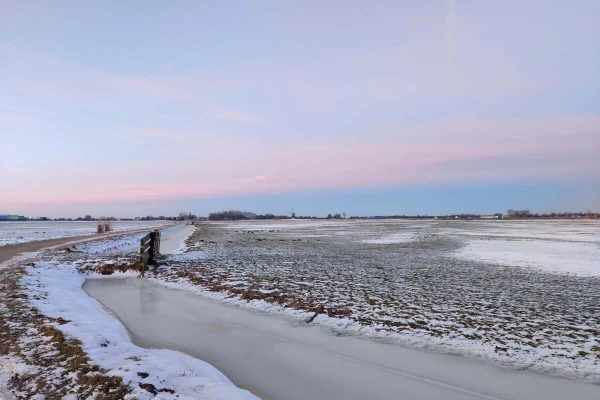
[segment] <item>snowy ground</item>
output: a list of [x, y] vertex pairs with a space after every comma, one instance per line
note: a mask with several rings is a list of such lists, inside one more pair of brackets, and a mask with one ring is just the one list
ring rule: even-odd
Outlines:
[[520, 240], [487, 239], [489, 240], [472, 240], [463, 248], [456, 252], [457, 257], [467, 260], [474, 260], [487, 263], [522, 267], [537, 268], [544, 271], [571, 274], [581, 276], [600, 276], [600, 246], [596, 243], [529, 239]]
[[219, 371], [205, 362], [178, 352], [158, 349], [144, 349], [132, 344], [128, 334], [120, 322], [105, 311], [99, 303], [85, 294], [81, 289], [85, 277], [79, 273], [75, 267], [54, 262], [41, 262], [36, 264], [22, 282], [29, 290], [29, 296], [33, 298], [32, 304], [48, 317], [69, 321], [59, 326], [62, 332], [81, 341], [83, 350], [88, 354], [92, 362], [106, 370], [107, 376], [116, 376], [133, 389], [128, 397], [142, 399], [155, 397], [139, 384], [151, 384], [165, 398], [194, 399], [201, 395], [203, 399], [256, 399], [253, 395], [236, 387]]
[[[106, 311], [97, 301], [87, 296], [81, 288], [86, 276], [84, 269], [91, 266], [103, 271], [118, 269], [120, 277], [137, 276], [136, 251], [127, 245], [139, 240], [140, 233], [72, 246], [67, 250], [44, 251], [36, 255], [36, 261], [23, 265], [22, 258], [3, 263], [0, 280], [0, 399], [35, 399], [51, 398], [146, 399], [209, 399], [230, 400], [257, 399], [252, 394], [235, 386], [219, 371], [205, 362], [175, 351], [141, 348], [133, 345], [123, 325]], [[165, 238], [174, 235], [180, 240], [185, 238], [181, 231], [189, 231], [188, 227], [181, 225], [165, 229]], [[96, 272], [91, 275], [97, 278], [105, 277]]]
[[[171, 286], [184, 287], [209, 297], [274, 312], [296, 311], [307, 316], [322, 304], [324, 312], [313, 322], [344, 331], [442, 351], [480, 357], [535, 370], [590, 379], [600, 379], [600, 314], [600, 262], [599, 221], [530, 222], [485, 221], [296, 221], [204, 224], [188, 239], [186, 252], [165, 257], [154, 279]], [[127, 244], [126, 238], [116, 243]]]
[[167, 268], [160, 269], [157, 279], [168, 284], [184, 286], [204, 295], [275, 312], [293, 309], [310, 313], [323, 304], [325, 312], [313, 321], [345, 331], [441, 351], [485, 358], [522, 368], [595, 380], [600, 378], [600, 277], [600, 222], [582, 221], [489, 222], [477, 221], [319, 221], [315, 223], [302, 221], [206, 224], [188, 240], [189, 252], [166, 259]]
[[[66, 237], [73, 237], [91, 235], [97, 232], [98, 221], [61, 221], [35, 222], [0, 222], [0, 246], [50, 239], [56, 239]], [[122, 232], [141, 229], [148, 229], [167, 225], [168, 221], [112, 221], [112, 227], [115, 232]]]
[[[596, 381], [600, 380], [600, 264], [599, 222], [591, 221], [505, 222], [460, 221], [286, 221], [276, 222], [202, 224], [188, 239], [185, 251], [161, 257], [161, 267], [145, 276], [167, 286], [183, 288], [220, 301], [303, 319], [320, 310], [313, 322], [346, 334], [355, 334], [395, 343], [485, 359], [520, 368]], [[194, 389], [186, 380], [177, 380], [176, 373], [162, 365], [180, 366], [188, 361], [146, 353], [147, 357], [131, 356], [143, 371], [136, 370], [116, 353], [143, 352], [124, 339], [118, 329], [108, 329], [102, 340], [86, 316], [86, 312], [110, 326], [80, 297], [81, 274], [99, 278], [99, 271], [126, 271], [136, 259], [138, 238], [134, 235], [73, 247], [68, 251], [48, 253], [39, 257], [37, 263], [22, 271], [19, 280], [6, 283], [0, 297], [0, 306], [21, 303], [22, 310], [13, 314], [10, 321], [0, 314], [0, 334], [18, 338], [22, 343], [11, 340], [7, 348], [0, 347], [4, 374], [0, 368], [0, 386], [8, 370], [23, 370], [24, 375], [40, 373], [26, 352], [41, 345], [36, 329], [54, 329], [76, 338], [91, 360], [86, 365], [100, 365], [104, 380], [114, 376], [121, 388], [111, 381], [101, 381], [113, 390], [149, 392], [138, 384], [148, 382], [156, 389], [172, 389], [182, 395]], [[55, 366], [46, 368], [47, 386], [57, 378], [66, 392], [81, 390], [75, 378], [64, 384], [71, 373], [52, 378]], [[197, 363], [194, 377], [217, 379]], [[22, 316], [38, 308], [44, 317], [34, 316], [21, 323]], [[20, 356], [4, 359], [14, 347], [25, 350]], [[27, 381], [18, 380], [11, 385], [23, 388]], [[116, 273], [109, 276], [133, 276], [135, 272]], [[159, 378], [144, 374], [154, 370]], [[58, 316], [67, 313], [72, 320]], [[172, 396], [167, 391], [158, 396]], [[56, 295], [68, 291], [70, 296]]]

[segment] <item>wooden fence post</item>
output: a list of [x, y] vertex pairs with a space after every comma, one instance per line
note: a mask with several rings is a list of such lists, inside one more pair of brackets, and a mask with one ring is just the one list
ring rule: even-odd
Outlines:
[[140, 274], [143, 278], [147, 264], [156, 264], [156, 258], [159, 253], [160, 247], [160, 231], [154, 231], [141, 238], [140, 243]]
[[160, 233], [159, 231], [155, 231], [150, 233], [150, 247], [148, 263], [153, 265], [156, 261], [156, 257], [159, 253], [160, 243]]

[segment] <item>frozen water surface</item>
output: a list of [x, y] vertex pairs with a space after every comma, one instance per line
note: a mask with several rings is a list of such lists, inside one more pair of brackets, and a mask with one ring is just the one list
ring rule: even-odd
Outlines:
[[167, 229], [161, 234], [160, 249], [160, 253], [165, 254], [169, 254], [174, 253], [180, 250], [184, 247], [184, 242], [187, 237], [195, 230], [195, 227], [191, 225], [180, 224]]
[[144, 279], [117, 279], [87, 280], [83, 288], [86, 292], [97, 299], [120, 319], [128, 330], [134, 343], [144, 347], [178, 350], [206, 361], [216, 367], [238, 386], [249, 390], [265, 400], [392, 399], [566, 399], [597, 399], [600, 394], [600, 387], [588, 384], [558, 379], [521, 371], [503, 370], [467, 359], [425, 352], [348, 336], [334, 336], [327, 330], [263, 313], [230, 306], [211, 301], [183, 290], [173, 290]]

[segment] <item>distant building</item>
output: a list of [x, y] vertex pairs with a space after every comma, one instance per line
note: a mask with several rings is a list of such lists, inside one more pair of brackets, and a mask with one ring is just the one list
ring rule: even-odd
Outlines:
[[482, 216], [479, 218], [484, 219], [496, 219], [500, 218], [496, 215], [485, 215], [487, 216]]
[[0, 221], [23, 221], [27, 219], [23, 216], [13, 215], [0, 215]]

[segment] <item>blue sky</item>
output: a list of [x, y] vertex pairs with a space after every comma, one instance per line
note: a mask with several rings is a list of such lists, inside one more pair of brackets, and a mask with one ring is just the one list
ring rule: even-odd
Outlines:
[[178, 213], [182, 207], [199, 214], [230, 207], [279, 212], [292, 208], [305, 213], [293, 199], [303, 199], [307, 213], [322, 215], [341, 209], [350, 214], [489, 212], [519, 207], [543, 211], [600, 208], [600, 157], [600, 54], [598, 50], [600, 3], [596, 1], [510, 1], [500, 2], [452, 1], [207, 2], [10, 2], [0, 0], [0, 134], [5, 151], [0, 164], [4, 192], [0, 202], [0, 212], [55, 216], [88, 213], [122, 215]]

